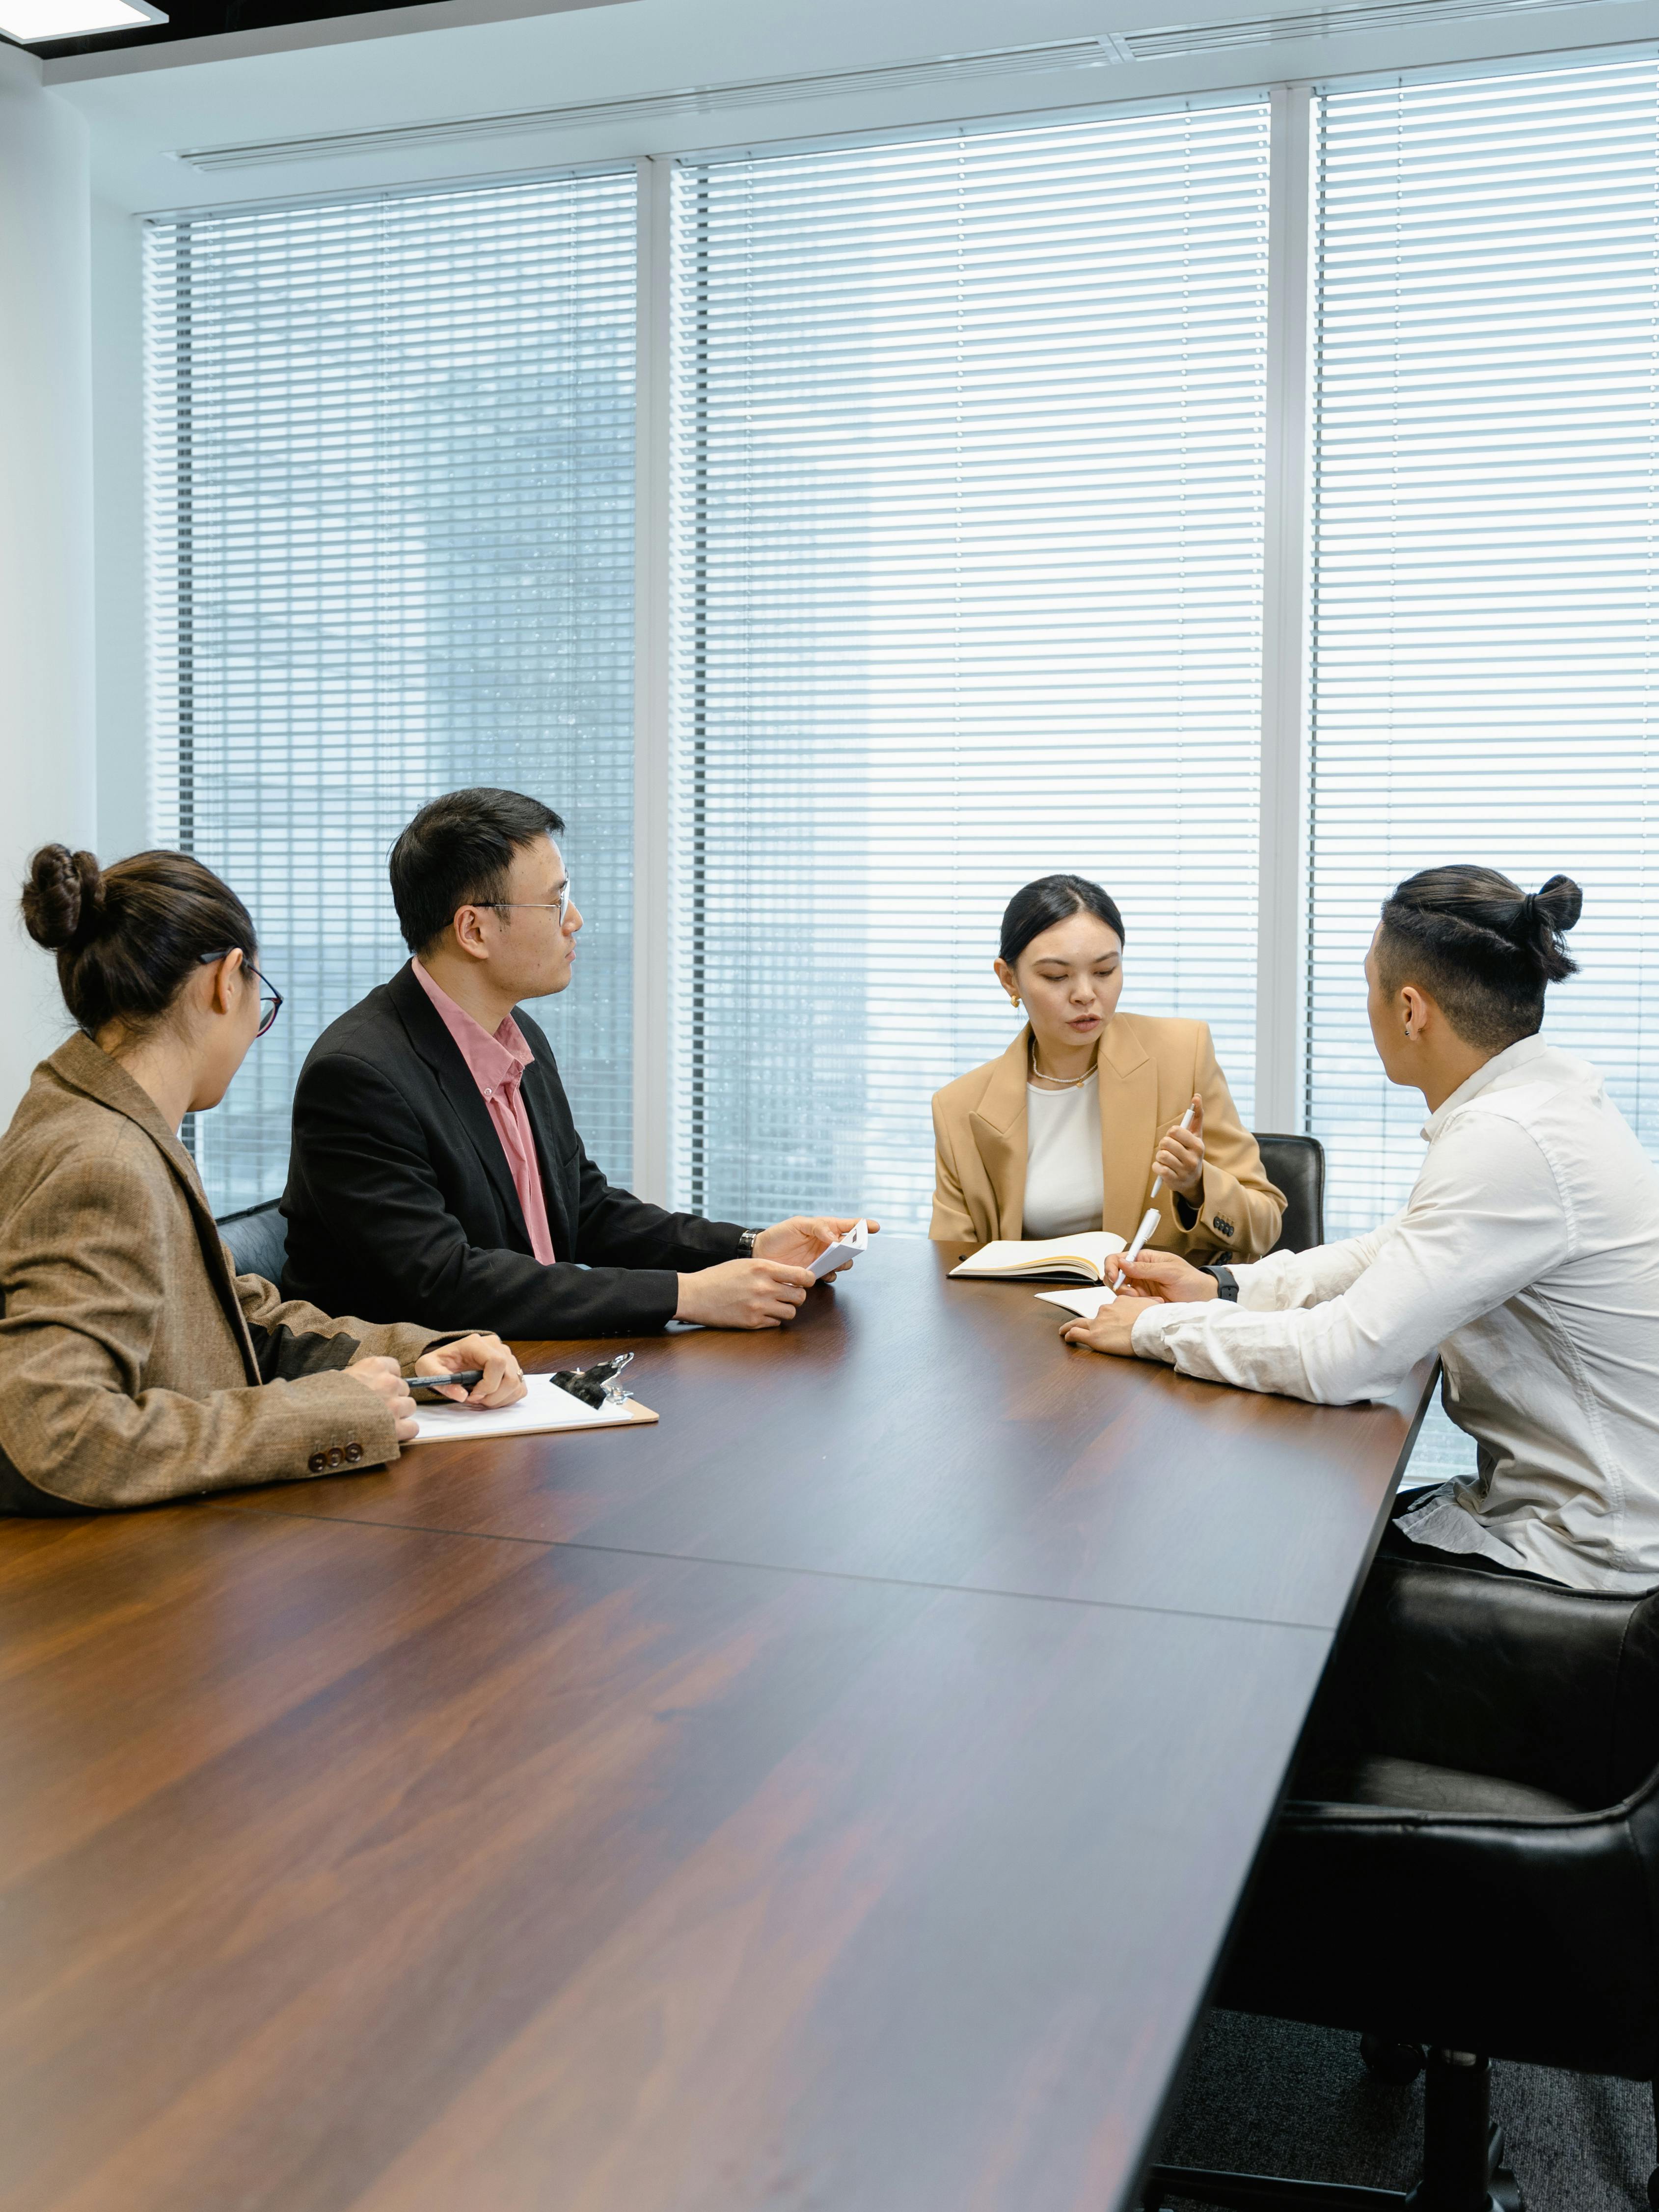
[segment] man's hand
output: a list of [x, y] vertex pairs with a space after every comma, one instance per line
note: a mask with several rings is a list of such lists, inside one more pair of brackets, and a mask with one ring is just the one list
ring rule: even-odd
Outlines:
[[[762, 1231], [756, 1239], [754, 1248], [756, 1257], [778, 1261], [796, 1267], [810, 1267], [811, 1262], [855, 1226], [859, 1217], [794, 1217]], [[879, 1223], [866, 1218], [866, 1228], [872, 1236], [878, 1231]], [[832, 1280], [847, 1268], [839, 1268], [823, 1280]]]
[[1120, 1295], [1114, 1303], [1103, 1304], [1092, 1320], [1075, 1319], [1061, 1328], [1060, 1334], [1066, 1342], [1099, 1352], [1127, 1357], [1136, 1357], [1131, 1337], [1134, 1322], [1144, 1313], [1154, 1310], [1162, 1300]]
[[804, 1267], [785, 1264], [773, 1258], [758, 1258], [733, 1261], [678, 1276], [680, 1292], [674, 1319], [720, 1328], [753, 1329], [773, 1328], [793, 1318], [813, 1279]]
[[1126, 1283], [1131, 1291], [1143, 1300], [1172, 1303], [1193, 1303], [1215, 1299], [1219, 1291], [1215, 1277], [1173, 1254], [1148, 1250], [1120, 1268], [1119, 1279]]
[[343, 1371], [360, 1382], [380, 1400], [392, 1416], [398, 1443], [412, 1441], [417, 1430], [416, 1407], [396, 1360], [383, 1355], [370, 1355], [351, 1363]]
[[526, 1396], [526, 1384], [518, 1361], [507, 1346], [495, 1334], [480, 1332], [459, 1340], [428, 1349], [414, 1363], [416, 1375], [424, 1376], [483, 1369], [482, 1379], [469, 1389], [464, 1386], [445, 1386], [437, 1394], [444, 1398], [480, 1409], [506, 1407]]
[[1166, 1186], [1194, 1205], [1202, 1198], [1202, 1172], [1206, 1150], [1202, 1136], [1203, 1112], [1201, 1097], [1195, 1093], [1191, 1103], [1192, 1127], [1185, 1131], [1177, 1124], [1167, 1130], [1155, 1153], [1153, 1162], [1154, 1174], [1162, 1176]]

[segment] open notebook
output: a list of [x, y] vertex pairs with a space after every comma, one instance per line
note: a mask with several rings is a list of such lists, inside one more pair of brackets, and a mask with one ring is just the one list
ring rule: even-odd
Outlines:
[[502, 1409], [472, 1409], [448, 1401], [417, 1402], [418, 1430], [412, 1443], [441, 1441], [468, 1441], [541, 1432], [654, 1423], [659, 1416], [632, 1401], [594, 1409], [555, 1385], [547, 1375], [526, 1375], [526, 1397]]
[[954, 1278], [1014, 1280], [1047, 1279], [1101, 1285], [1106, 1281], [1108, 1261], [1125, 1249], [1125, 1241], [1117, 1234], [1102, 1231], [1050, 1240], [1006, 1240], [992, 1242], [949, 1271]]

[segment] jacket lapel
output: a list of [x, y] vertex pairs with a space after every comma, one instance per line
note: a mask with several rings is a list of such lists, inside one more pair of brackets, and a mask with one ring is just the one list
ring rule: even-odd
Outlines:
[[257, 1384], [261, 1379], [250, 1333], [235, 1291], [234, 1277], [219, 1229], [206, 1197], [194, 1162], [164, 1120], [149, 1095], [89, 1038], [79, 1031], [50, 1056], [47, 1064], [64, 1082], [127, 1119], [144, 1132], [162, 1154], [185, 1194], [210, 1281], [236, 1338], [249, 1383]]
[[995, 1208], [992, 1237], [1018, 1238], [1022, 1234], [1028, 1147], [1026, 1091], [1030, 1030], [1027, 1024], [996, 1063], [979, 1101], [969, 1115], [970, 1130], [992, 1188]]
[[531, 1250], [529, 1234], [505, 1152], [484, 1101], [459, 1050], [433, 1005], [412, 975], [412, 963], [408, 963], [391, 981], [386, 988], [415, 1049], [431, 1070], [500, 1200], [518, 1249], [527, 1255]]
[[1150, 1164], [1157, 1139], [1158, 1089], [1156, 1066], [1124, 1016], [1108, 1024], [1099, 1052], [1099, 1090], [1103, 1186], [1103, 1228], [1131, 1240], [1146, 1207], [1152, 1175]]

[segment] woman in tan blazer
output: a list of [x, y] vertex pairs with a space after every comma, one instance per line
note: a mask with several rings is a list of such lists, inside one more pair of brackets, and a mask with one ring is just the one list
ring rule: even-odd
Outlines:
[[49, 1513], [131, 1506], [242, 1485], [368, 1468], [392, 1459], [414, 1432], [416, 1408], [401, 1371], [409, 1362], [423, 1376], [483, 1368], [481, 1382], [443, 1395], [478, 1405], [507, 1405], [525, 1394], [518, 1364], [499, 1339], [331, 1317], [234, 1270], [178, 1129], [185, 1114], [216, 1106], [255, 1036], [264, 1033], [281, 1004], [258, 975], [253, 926], [240, 898], [200, 863], [179, 853], [149, 852], [101, 872], [94, 856], [52, 845], [34, 855], [21, 904], [30, 935], [58, 953], [58, 978], [78, 1031], [38, 1067], [0, 1149], [0, 1512]]
[[1198, 1262], [1261, 1258], [1277, 1243], [1285, 1199], [1266, 1178], [1254, 1138], [1242, 1127], [1202, 1022], [1119, 1013], [1124, 930], [1117, 906], [1097, 884], [1060, 874], [1024, 886], [1006, 909], [995, 975], [1028, 1023], [1000, 1057], [959, 1078], [933, 1097], [937, 1181], [930, 1234], [935, 1241], [963, 1243], [1069, 1235], [1100, 1227], [1131, 1240], [1149, 1203], [1152, 1181], [1165, 1178], [1151, 1245]]

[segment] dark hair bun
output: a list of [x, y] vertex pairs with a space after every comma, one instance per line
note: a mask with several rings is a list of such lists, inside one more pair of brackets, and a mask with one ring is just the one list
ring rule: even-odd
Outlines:
[[1534, 896], [1531, 904], [1553, 933], [1564, 933], [1575, 927], [1582, 915], [1583, 895], [1579, 886], [1570, 878], [1559, 874], [1551, 878]]
[[46, 949], [79, 948], [96, 936], [104, 917], [105, 900], [102, 871], [94, 855], [83, 850], [72, 854], [63, 844], [50, 844], [33, 855], [21, 899], [23, 918], [31, 938]]

